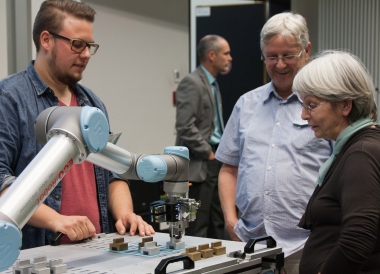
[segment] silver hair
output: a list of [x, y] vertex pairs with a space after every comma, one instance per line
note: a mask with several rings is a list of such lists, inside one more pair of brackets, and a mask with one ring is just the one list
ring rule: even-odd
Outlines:
[[297, 44], [301, 45], [302, 49], [305, 50], [309, 42], [309, 35], [306, 21], [304, 17], [299, 14], [295, 14], [291, 12], [282, 12], [284, 13], [277, 14], [273, 16], [266, 22], [261, 31], [260, 35], [261, 39], [260, 42], [261, 50], [263, 50], [264, 46], [267, 45], [272, 38], [278, 35], [282, 35], [285, 39], [288, 37], [294, 37]]
[[356, 121], [360, 118], [369, 118], [373, 121], [377, 121], [377, 108], [374, 97], [375, 89], [372, 78], [364, 65], [358, 57], [348, 52], [335, 50], [328, 50], [319, 54], [309, 63], [299, 70], [293, 82], [293, 92], [298, 94], [302, 98], [309, 95], [315, 96], [330, 101], [332, 104], [346, 100], [352, 100], [352, 109], [348, 117], [350, 124]]

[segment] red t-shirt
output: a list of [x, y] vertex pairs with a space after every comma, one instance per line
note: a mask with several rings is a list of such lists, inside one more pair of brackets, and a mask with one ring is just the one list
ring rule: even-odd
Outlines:
[[[61, 201], [60, 214], [68, 216], [87, 216], [96, 229], [96, 233], [101, 233], [99, 207], [97, 197], [97, 191], [94, 167], [92, 163], [85, 161], [80, 164], [73, 165], [72, 167], [62, 180], [62, 196]], [[71, 92], [72, 94], [70, 106], [78, 106], [77, 99], [75, 93]], [[71, 242], [67, 236], [63, 236], [60, 242]], [[59, 101], [61, 106], [66, 106], [63, 102]]]

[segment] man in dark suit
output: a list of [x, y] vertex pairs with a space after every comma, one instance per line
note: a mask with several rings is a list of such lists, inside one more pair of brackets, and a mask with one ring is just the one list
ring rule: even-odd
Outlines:
[[177, 88], [176, 97], [177, 102], [176, 125], [177, 134], [176, 145], [189, 147], [190, 155], [190, 163], [189, 180], [192, 184], [189, 191], [189, 197], [201, 201], [201, 206], [198, 211], [195, 222], [191, 222], [186, 234], [192, 236], [225, 239], [224, 219], [218, 193], [218, 175], [222, 164], [213, 157], [224, 129], [224, 124], [222, 116], [221, 99], [219, 89], [216, 78], [219, 73], [229, 71], [232, 59], [228, 42], [222, 37], [215, 35], [207, 35], [200, 40], [197, 50], [201, 65], [183, 79]]

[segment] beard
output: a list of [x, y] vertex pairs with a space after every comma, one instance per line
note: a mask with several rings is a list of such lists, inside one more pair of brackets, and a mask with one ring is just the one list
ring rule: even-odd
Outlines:
[[74, 85], [82, 79], [82, 73], [77, 76], [70, 74], [63, 70], [58, 66], [57, 65], [57, 50], [55, 46], [52, 52], [52, 57], [48, 62], [49, 65], [54, 76], [56, 80], [63, 84], [70, 86]]

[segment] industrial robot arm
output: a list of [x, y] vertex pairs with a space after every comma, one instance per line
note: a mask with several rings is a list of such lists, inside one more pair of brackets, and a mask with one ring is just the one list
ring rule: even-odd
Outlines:
[[188, 189], [188, 171], [189, 153], [186, 147], [166, 147], [163, 155], [139, 155], [131, 153], [113, 144], [108, 142], [109, 128], [108, 122], [103, 112], [96, 108], [87, 107], [52, 107], [45, 110], [38, 116], [35, 125], [35, 133], [38, 141], [45, 146], [41, 150], [0, 199], [0, 271], [7, 269], [15, 262], [19, 254], [21, 246], [21, 230], [34, 213], [72, 166], [86, 160], [117, 174], [124, 179], [142, 180], [148, 182], [155, 182], [164, 181], [164, 190], [166, 194], [166, 201], [152, 205], [153, 220], [157, 222], [169, 222], [170, 240], [167, 244], [169, 248], [178, 249], [184, 246], [181, 239], [189, 222], [195, 220], [195, 213], [201, 203], [187, 197]]

